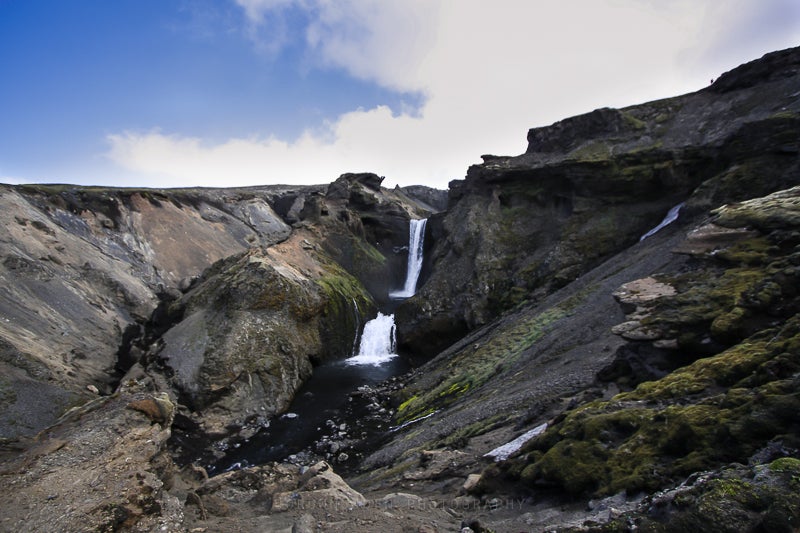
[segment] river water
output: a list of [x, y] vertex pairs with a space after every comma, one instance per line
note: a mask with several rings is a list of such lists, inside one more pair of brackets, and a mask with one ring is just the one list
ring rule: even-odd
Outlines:
[[237, 447], [228, 449], [225, 456], [208, 468], [210, 474], [246, 466], [261, 464], [272, 461], [283, 461], [292, 456], [300, 453], [331, 431], [330, 421], [352, 425], [351, 417], [358, 417], [366, 406], [357, 404], [361, 399], [350, 394], [363, 385], [376, 385], [390, 378], [407, 372], [409, 367], [403, 358], [395, 357], [379, 365], [351, 365], [345, 360], [327, 363], [317, 367], [312, 375], [299, 390], [286, 413], [271, 420], [268, 427], [262, 429], [247, 441], [239, 443]]

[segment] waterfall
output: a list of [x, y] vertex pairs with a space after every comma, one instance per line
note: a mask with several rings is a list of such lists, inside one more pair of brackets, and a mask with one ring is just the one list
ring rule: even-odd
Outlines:
[[360, 342], [358, 354], [345, 360], [348, 365], [379, 365], [397, 356], [395, 352], [396, 348], [394, 314], [384, 315], [379, 312], [377, 317], [367, 322], [364, 327]]
[[655, 227], [642, 236], [640, 238], [640, 242], [653, 235], [666, 226], [675, 221], [678, 217], [681, 208], [683, 207], [684, 203], [682, 202], [670, 209], [664, 219]]
[[427, 219], [410, 220], [407, 272], [404, 288], [399, 291], [390, 292], [390, 297], [394, 299], [408, 298], [414, 295], [416, 291], [416, 287], [422, 266], [423, 260], [424, 235]]

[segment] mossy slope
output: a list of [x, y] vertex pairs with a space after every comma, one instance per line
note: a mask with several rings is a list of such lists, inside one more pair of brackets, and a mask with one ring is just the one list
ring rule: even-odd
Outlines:
[[645, 382], [607, 401], [596, 401], [567, 412], [544, 435], [530, 443], [520, 456], [508, 465], [508, 472], [530, 486], [555, 486], [571, 494], [609, 495], [622, 490], [632, 492], [656, 490], [696, 472], [732, 462], [747, 462], [749, 457], [772, 441], [782, 441], [789, 449], [800, 446], [800, 296], [798, 292], [800, 235], [797, 212], [800, 187], [716, 211], [716, 223], [734, 226], [747, 224], [761, 231], [733, 245], [698, 258], [692, 271], [670, 278], [678, 293], [658, 299], [646, 320], [679, 341], [674, 356], [678, 361], [695, 360], [658, 380]]

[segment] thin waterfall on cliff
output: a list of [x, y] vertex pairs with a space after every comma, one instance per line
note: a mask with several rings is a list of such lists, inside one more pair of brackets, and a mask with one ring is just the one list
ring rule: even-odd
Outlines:
[[394, 314], [384, 315], [380, 311], [376, 317], [366, 323], [361, 337], [358, 354], [345, 360], [346, 364], [357, 365], [379, 365], [396, 357], [396, 344]]
[[396, 299], [409, 298], [415, 294], [417, 282], [422, 268], [423, 259], [424, 236], [427, 219], [420, 219], [418, 220], [410, 220], [407, 272], [404, 288], [399, 291], [391, 292], [390, 297]]
[[680, 210], [685, 203], [682, 202], [670, 209], [666, 216], [658, 225], [640, 237], [640, 242], [653, 235], [666, 226], [673, 222], [678, 218]]
[[354, 310], [355, 332], [351, 354], [355, 355], [359, 340], [360, 325], [360, 314], [359, 310], [358, 305], [355, 299], [353, 297], [352, 301], [354, 305]]

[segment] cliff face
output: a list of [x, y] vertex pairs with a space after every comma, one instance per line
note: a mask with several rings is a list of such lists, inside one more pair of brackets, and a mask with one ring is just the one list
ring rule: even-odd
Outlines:
[[[529, 132], [529, 152], [517, 157], [488, 157], [452, 187], [448, 212], [434, 217], [433, 269], [419, 293], [397, 310], [401, 337], [408, 347], [438, 353], [395, 392], [396, 422], [406, 426], [365, 461], [367, 471], [356, 480], [358, 487], [383, 487], [390, 483], [445, 484], [461, 472], [484, 472], [470, 487], [475, 496], [524, 494], [538, 500], [560, 494], [570, 498], [608, 498], [608, 505], [632, 510], [612, 527], [685, 527], [700, 523], [716, 527], [726, 509], [741, 516], [724, 520], [735, 531], [798, 519], [792, 490], [783, 457], [798, 449], [796, 325], [797, 186], [800, 175], [800, 50], [773, 54], [722, 76], [716, 85], [695, 94], [620, 110], [601, 110]], [[483, 454], [544, 423], [548, 428], [495, 468]], [[673, 207], [683, 202], [678, 219], [643, 241], [639, 241]], [[451, 450], [450, 466], [442, 472], [426, 466], [429, 455]], [[522, 522], [509, 521], [503, 528], [550, 527], [532, 513]], [[641, 501], [636, 496], [679, 484], [689, 477], [686, 487]], [[710, 474], [694, 487], [690, 475], [703, 469]], [[742, 498], [763, 498], [757, 507], [747, 507]], [[703, 506], [714, 505], [714, 513], [703, 515]]]
[[465, 334], [523, 302], [533, 304], [633, 244], [679, 202], [687, 202], [683, 215], [697, 215], [724, 203], [759, 196], [797, 183], [798, 85], [797, 52], [791, 51], [775, 54], [724, 75], [714, 85], [697, 93], [622, 109], [603, 109], [529, 131], [527, 153], [514, 157], [485, 156], [483, 164], [470, 167], [465, 180], [451, 183], [449, 209], [432, 223], [435, 246], [430, 255], [433, 269], [417, 296], [399, 309], [400, 339], [415, 352], [434, 355]]

